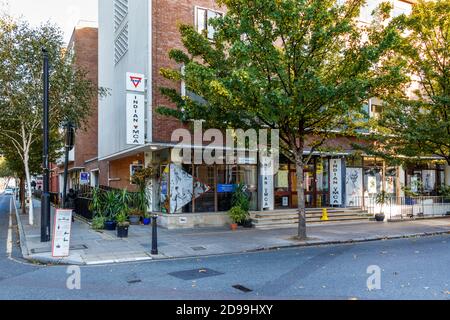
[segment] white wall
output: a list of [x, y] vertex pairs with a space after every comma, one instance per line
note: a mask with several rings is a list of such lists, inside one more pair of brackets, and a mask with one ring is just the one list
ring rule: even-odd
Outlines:
[[[129, 10], [128, 15], [116, 33], [114, 29], [114, 0], [99, 0], [99, 86], [111, 89], [109, 96], [99, 100], [99, 158], [102, 159], [134, 147], [126, 144], [126, 72], [142, 73], [148, 75], [149, 71], [148, 41], [150, 29], [148, 16], [150, 1], [146, 0], [135, 0], [129, 1]], [[114, 55], [114, 44], [116, 36], [127, 22], [129, 30], [128, 41], [128, 52], [115, 66]]]

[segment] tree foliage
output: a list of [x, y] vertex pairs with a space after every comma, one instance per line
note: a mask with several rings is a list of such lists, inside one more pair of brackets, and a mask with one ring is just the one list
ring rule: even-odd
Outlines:
[[[367, 99], [376, 95], [399, 81], [401, 65], [379, 65], [379, 61], [397, 44], [398, 36], [396, 28], [385, 28], [381, 22], [388, 17], [389, 5], [383, 5], [377, 13], [377, 22], [369, 26], [360, 26], [357, 20], [364, 0], [350, 0], [341, 5], [334, 0], [222, 0], [218, 3], [227, 7], [227, 15], [211, 22], [216, 29], [213, 42], [204, 35], [197, 33], [194, 27], [181, 24], [180, 29], [185, 50], [172, 50], [169, 55], [179, 66], [184, 65], [184, 73], [179, 68], [162, 70], [163, 76], [176, 82], [184, 80], [187, 90], [196, 95], [181, 96], [175, 88], [162, 88], [162, 92], [177, 106], [176, 110], [163, 106], [158, 111], [182, 120], [203, 119], [208, 126], [219, 128], [261, 128], [278, 129], [284, 154], [297, 165], [300, 222], [299, 237], [305, 239], [305, 209], [303, 168], [314, 152], [324, 147], [327, 139], [336, 135], [336, 130], [349, 131], [354, 121], [362, 117], [362, 106]], [[202, 99], [191, 98], [199, 95]]]
[[405, 66], [404, 71], [407, 80], [404, 87], [400, 87], [384, 97], [385, 105], [381, 119], [375, 129], [380, 133], [373, 136], [380, 142], [379, 151], [388, 156], [402, 155], [410, 157], [442, 156], [450, 165], [450, 4], [450, 0], [426, 1], [421, 0], [414, 6], [412, 14], [408, 17], [402, 16], [392, 21], [392, 25], [402, 31], [401, 45], [397, 49], [391, 59], [402, 60]]

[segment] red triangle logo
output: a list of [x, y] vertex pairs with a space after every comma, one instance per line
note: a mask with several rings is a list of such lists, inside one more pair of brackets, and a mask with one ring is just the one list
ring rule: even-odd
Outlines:
[[142, 78], [138, 77], [131, 76], [130, 79], [135, 88], [138, 88], [139, 86], [142, 82]]

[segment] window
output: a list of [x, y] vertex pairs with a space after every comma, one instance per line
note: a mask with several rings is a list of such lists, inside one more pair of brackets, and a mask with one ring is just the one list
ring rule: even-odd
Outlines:
[[196, 7], [195, 17], [196, 21], [195, 20], [196, 30], [200, 33], [206, 34], [207, 38], [211, 40], [215, 39], [214, 38], [215, 31], [213, 26], [209, 23], [210, 20], [216, 18], [221, 17], [224, 15], [221, 13], [216, 11], [210, 10], [204, 8]]

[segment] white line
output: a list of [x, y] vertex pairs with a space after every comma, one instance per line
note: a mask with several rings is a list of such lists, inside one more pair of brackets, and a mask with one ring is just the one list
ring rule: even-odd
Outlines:
[[9, 228], [8, 231], [6, 248], [6, 252], [9, 258], [11, 258], [12, 254], [13, 243], [12, 236], [12, 213], [11, 206], [12, 198], [10, 201], [9, 224]]

